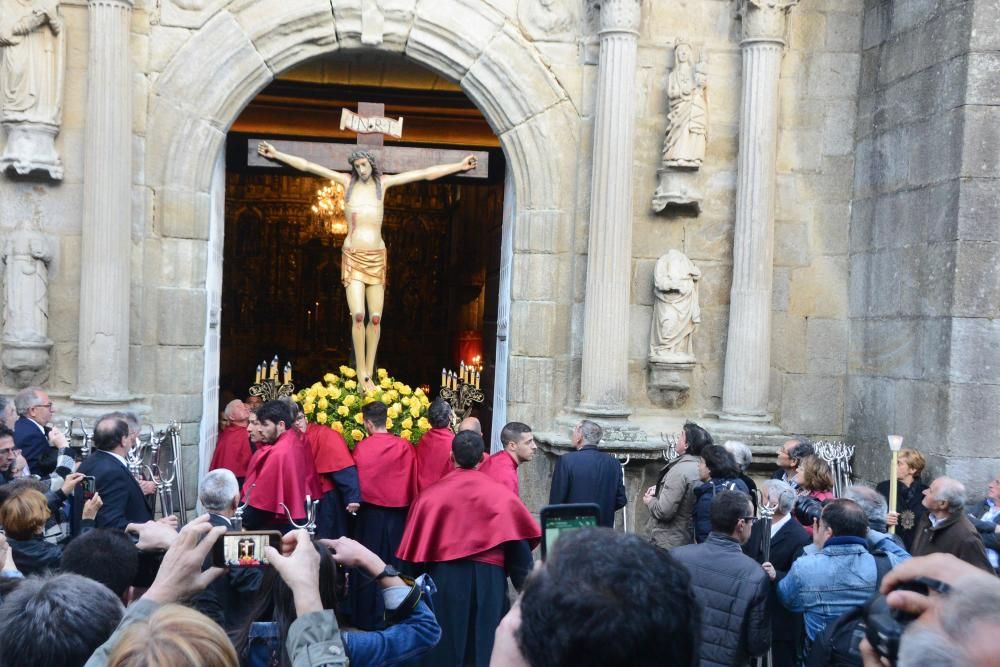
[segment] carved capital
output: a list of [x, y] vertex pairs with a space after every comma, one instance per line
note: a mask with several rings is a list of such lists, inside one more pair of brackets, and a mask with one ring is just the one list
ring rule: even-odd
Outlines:
[[742, 42], [766, 41], [777, 42], [784, 44], [787, 30], [787, 14], [801, 0], [738, 0], [738, 14], [742, 21]]
[[600, 32], [638, 32], [641, 21], [641, 0], [602, 0], [600, 4]]

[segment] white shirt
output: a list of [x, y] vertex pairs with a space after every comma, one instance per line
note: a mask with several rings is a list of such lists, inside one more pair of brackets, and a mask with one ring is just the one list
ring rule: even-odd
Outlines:
[[777, 522], [772, 522], [770, 536], [772, 540], [776, 534], [784, 525], [790, 521], [792, 517], [790, 513], [785, 515]]

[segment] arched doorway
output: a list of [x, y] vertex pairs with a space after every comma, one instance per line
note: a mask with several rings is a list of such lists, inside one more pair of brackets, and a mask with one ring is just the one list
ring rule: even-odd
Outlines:
[[382, 231], [390, 262], [377, 365], [398, 379], [435, 393], [442, 370], [475, 360], [483, 366], [481, 385], [487, 400], [475, 408], [490, 441], [492, 418], [505, 162], [499, 141], [479, 111], [456, 85], [399, 55], [383, 52], [336, 52], [312, 59], [278, 76], [238, 116], [227, 135], [220, 375], [221, 408], [230, 397], [244, 397], [257, 365], [275, 355], [294, 364], [297, 387], [306, 387], [341, 365], [354, 366], [348, 307], [340, 282], [340, 248], [347, 232], [347, 221], [337, 207], [318, 208], [320, 191], [329, 193], [327, 180], [259, 159], [255, 149], [260, 140], [290, 142], [329, 168], [347, 170], [344, 154], [357, 147], [358, 135], [338, 127], [342, 109], [356, 110], [360, 102], [383, 104], [382, 115], [404, 119], [403, 141], [388, 139], [385, 148], [374, 148], [378, 158], [395, 152], [419, 169], [446, 155], [478, 154], [482, 172], [395, 187], [387, 193]]
[[[501, 276], [501, 287], [522, 269], [556, 274], [557, 252], [564, 252], [568, 213], [574, 209], [576, 162], [550, 146], [576, 147], [579, 114], [533, 44], [527, 41], [511, 17], [483, 3], [454, 0], [390, 3], [376, 29], [364, 22], [357, 3], [340, 0], [330, 2], [290, 2], [279, 0], [236, 3], [214, 14], [178, 48], [152, 86], [146, 134], [146, 186], [152, 191], [154, 231], [165, 238], [193, 239], [204, 244], [207, 264], [204, 287], [184, 296], [204, 307], [206, 325], [203, 404], [200, 439], [204, 445], [200, 465], [204, 470], [206, 454], [214, 447], [217, 397], [225, 170], [222, 148], [229, 128], [242, 109], [279, 73], [318, 55], [342, 49], [376, 49], [400, 53], [459, 83], [468, 97], [481, 110], [502, 144], [509, 171], [506, 187]], [[533, 309], [555, 310], [556, 284], [535, 284], [522, 302], [515, 287], [498, 307], [498, 376], [508, 376], [500, 366], [509, 359], [510, 371], [519, 375], [507, 394], [499, 381], [494, 405], [516, 405], [538, 417], [553, 417], [559, 408], [542, 388], [554, 383], [555, 363], [534, 340], [537, 333], [528, 326]], [[164, 378], [162, 384], [179, 395], [188, 395], [191, 390]]]

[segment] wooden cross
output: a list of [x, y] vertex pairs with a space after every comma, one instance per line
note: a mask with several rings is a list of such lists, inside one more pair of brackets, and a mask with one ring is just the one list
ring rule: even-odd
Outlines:
[[[358, 106], [357, 121], [346, 126], [342, 120], [342, 128], [358, 132], [357, 144], [332, 143], [280, 140], [258, 137], [249, 139], [247, 145], [247, 163], [248, 167], [281, 168], [277, 164], [257, 154], [258, 142], [266, 141], [282, 152], [298, 156], [337, 171], [348, 172], [352, 169], [348, 161], [350, 154], [358, 150], [370, 151], [374, 154], [383, 173], [398, 173], [429, 167], [435, 165], [459, 162], [471, 153], [478, 161], [476, 169], [456, 175], [464, 178], [487, 179], [489, 172], [489, 152], [485, 151], [389, 146], [384, 146], [384, 133], [396, 134], [396, 128], [377, 121], [383, 117], [385, 112], [384, 104], [360, 102]], [[402, 118], [399, 122], [401, 131]]]

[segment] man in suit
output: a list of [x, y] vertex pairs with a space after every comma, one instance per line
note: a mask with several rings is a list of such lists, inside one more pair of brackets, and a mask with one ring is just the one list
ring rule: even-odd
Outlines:
[[[234, 630], [242, 625], [260, 586], [263, 573], [262, 568], [231, 568], [222, 576], [216, 579], [200, 594], [193, 601], [195, 609], [207, 615], [227, 631]], [[239, 504], [240, 491], [237, 479], [231, 470], [221, 468], [209, 472], [202, 481], [199, 496], [200, 502], [209, 515], [209, 521], [214, 526], [221, 526], [233, 531], [232, 519]], [[203, 571], [212, 566], [210, 555], [203, 564]]]
[[[127, 529], [129, 524], [146, 522], [154, 518], [144, 497], [155, 492], [155, 483], [148, 481], [138, 482], [129, 471], [125, 455], [129, 449], [131, 438], [129, 426], [125, 419], [114, 415], [105, 415], [99, 419], [94, 429], [94, 451], [80, 466], [78, 471], [85, 475], [95, 477], [97, 490], [104, 502], [96, 518], [96, 528]], [[176, 525], [176, 517], [165, 517], [164, 522]]]
[[573, 430], [572, 443], [576, 450], [557, 458], [550, 491], [550, 504], [575, 503], [596, 503], [600, 508], [599, 525], [613, 528], [615, 512], [625, 506], [627, 502], [621, 465], [614, 457], [597, 449], [603, 433], [599, 425], [589, 420], [583, 420]]
[[[796, 495], [791, 486], [783, 481], [772, 479], [762, 485], [762, 502], [764, 506], [774, 508], [774, 514], [769, 525], [761, 520], [756, 522], [749, 541], [742, 547], [745, 553], [761, 563], [765, 562], [763, 551], [764, 530], [769, 532], [770, 546], [769, 561], [776, 571], [776, 581], [780, 581], [791, 568], [793, 562], [802, 555], [805, 547], [812, 543], [812, 538], [792, 515]], [[790, 612], [777, 600], [776, 588], [772, 586], [769, 601], [772, 638], [772, 667], [792, 667], [799, 664], [803, 646], [803, 619], [801, 614]]]
[[19, 391], [14, 400], [16, 410], [19, 416], [14, 428], [15, 446], [20, 450], [28, 465], [30, 472], [44, 478], [56, 471], [59, 464], [59, 457], [68, 445], [65, 435], [57, 429], [50, 429], [46, 426], [51, 420], [54, 414], [53, 405], [47, 393], [38, 387], [29, 387]]

